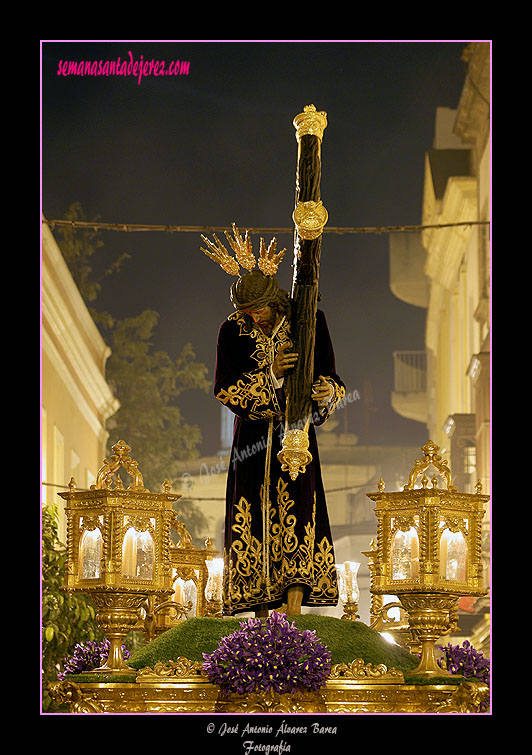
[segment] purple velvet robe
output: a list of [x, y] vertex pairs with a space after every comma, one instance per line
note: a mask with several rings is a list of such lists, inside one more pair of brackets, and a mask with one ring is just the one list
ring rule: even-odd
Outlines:
[[334, 387], [334, 396], [325, 408], [313, 401], [313, 417], [309, 429], [309, 449], [313, 460], [293, 482], [287, 472], [283, 472], [276, 456], [282, 445], [285, 400], [283, 388], [275, 388], [271, 365], [280, 348], [291, 345], [289, 323], [284, 319], [269, 337], [248, 317], [238, 312], [233, 313], [219, 328], [214, 389], [215, 396], [235, 414], [233, 442], [227, 481], [225, 530], [224, 611], [228, 615], [251, 610], [265, 603], [272, 609], [286, 602], [286, 590], [291, 585], [304, 585], [303, 606], [329, 606], [338, 604], [338, 593], [333, 546], [322, 479], [314, 425], [322, 424], [333, 411], [345, 394], [345, 386], [335, 371], [334, 353], [324, 314], [318, 309], [316, 323], [314, 379], [323, 374]]

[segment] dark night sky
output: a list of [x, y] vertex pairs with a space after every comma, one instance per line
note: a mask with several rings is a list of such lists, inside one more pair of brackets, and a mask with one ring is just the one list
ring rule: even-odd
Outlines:
[[[466, 42], [315, 42], [163, 42], [121, 41], [117, 42], [43, 42], [42, 47], [42, 211], [48, 219], [62, 218], [71, 202], [79, 200], [88, 216], [106, 222], [188, 225], [291, 227], [297, 150], [292, 118], [310, 103], [327, 112], [329, 122], [323, 139], [321, 195], [332, 226], [382, 226], [420, 223], [425, 151], [432, 147], [436, 107], [457, 108], [467, 69], [460, 56]], [[389, 405], [393, 384], [392, 350], [424, 348], [425, 311], [397, 300], [389, 289], [387, 234], [326, 234], [323, 241], [320, 290], [336, 353], [337, 369], [350, 391], [358, 390], [361, 400], [348, 405], [341, 427], [359, 436], [359, 442], [380, 445], [419, 445], [427, 440], [423, 425], [399, 417]], [[119, 317], [133, 316], [150, 307], [161, 314], [153, 345], [176, 356], [188, 341], [212, 374], [218, 325], [232, 310], [227, 291], [233, 280], [198, 250], [202, 242], [196, 233], [123, 233], [104, 230], [101, 235], [109, 261], [125, 250], [132, 256], [120, 274], [108, 280], [98, 304]], [[143, 78], [140, 85], [134, 77], [58, 77], [59, 60], [129, 60], [128, 50], [135, 60], [189, 60], [189, 76]], [[220, 405], [212, 396], [192, 391], [182, 403], [187, 420], [199, 425], [203, 434], [202, 454], [218, 450]], [[293, 240], [291, 233], [278, 239], [288, 250], [278, 275], [282, 287], [290, 289]], [[376, 409], [368, 432], [364, 420], [364, 404], [372, 395]]]

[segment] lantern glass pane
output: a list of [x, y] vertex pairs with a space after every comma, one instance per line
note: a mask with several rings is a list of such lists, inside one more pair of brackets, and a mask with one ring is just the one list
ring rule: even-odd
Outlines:
[[342, 564], [335, 564], [337, 575], [340, 598], [343, 603], [358, 603], [360, 596], [357, 578], [358, 571], [360, 563], [347, 561]]
[[222, 600], [222, 587], [223, 577], [224, 561], [221, 557], [216, 559], [208, 560], [207, 559], [206, 564], [208, 571], [208, 578], [205, 593], [207, 600], [218, 601]]
[[462, 581], [466, 581], [467, 553], [467, 543], [462, 531], [454, 532], [447, 528], [443, 532], [440, 541], [440, 576], [445, 579]]
[[[180, 577], [176, 577], [174, 580], [174, 590], [173, 601], [185, 607], [190, 602], [192, 602], [192, 607], [189, 612], [190, 613], [195, 616], [197, 615], [197, 587], [194, 579], [184, 580]], [[198, 578], [197, 570], [193, 570], [197, 578]]]
[[184, 601], [187, 605], [191, 600], [192, 606], [189, 613], [193, 616], [197, 616], [197, 587], [194, 580], [187, 580], [184, 584]]
[[154, 544], [153, 539], [149, 531], [145, 531], [137, 533], [136, 554], [136, 576], [140, 579], [154, 580]]
[[122, 574], [126, 577], [147, 580], [152, 580], [154, 577], [154, 546], [153, 539], [149, 531], [139, 532], [133, 527], [129, 527], [124, 537], [122, 553]]
[[98, 579], [101, 575], [102, 535], [102, 534], [98, 527], [91, 531], [84, 531], [81, 541], [79, 563], [80, 565], [81, 579]]
[[408, 531], [404, 532], [400, 530], [396, 532], [393, 541], [391, 552], [391, 561], [392, 579], [397, 580], [405, 580], [419, 578], [419, 543], [417, 531], [413, 526]]

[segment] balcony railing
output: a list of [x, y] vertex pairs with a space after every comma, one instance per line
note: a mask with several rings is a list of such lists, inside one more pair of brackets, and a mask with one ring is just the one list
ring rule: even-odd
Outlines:
[[407, 351], [393, 351], [394, 367], [394, 391], [397, 393], [425, 393], [427, 388], [427, 366], [426, 353], [424, 350], [418, 351], [411, 350]]

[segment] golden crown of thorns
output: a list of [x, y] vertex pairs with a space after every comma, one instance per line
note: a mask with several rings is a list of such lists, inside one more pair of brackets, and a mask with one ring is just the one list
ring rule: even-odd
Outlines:
[[220, 265], [225, 272], [231, 275], [240, 276], [240, 266], [250, 271], [257, 265], [264, 275], [275, 275], [279, 265], [283, 258], [286, 248], [276, 254], [277, 241], [274, 236], [267, 248], [262, 237], [260, 241], [258, 261], [252, 251], [252, 243], [247, 229], [243, 239], [238, 228], [232, 223], [233, 239], [226, 230], [224, 233], [235, 255], [231, 255], [213, 232], [214, 243], [202, 234], [201, 236], [208, 248], [199, 247], [207, 256]]

